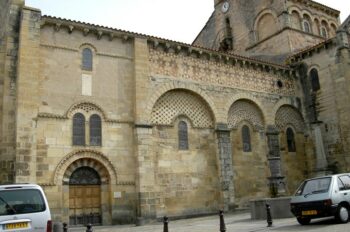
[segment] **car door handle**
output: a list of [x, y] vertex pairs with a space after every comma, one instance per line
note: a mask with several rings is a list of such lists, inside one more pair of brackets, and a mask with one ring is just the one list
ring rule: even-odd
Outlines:
[[348, 195], [348, 193], [344, 193], [344, 195]]

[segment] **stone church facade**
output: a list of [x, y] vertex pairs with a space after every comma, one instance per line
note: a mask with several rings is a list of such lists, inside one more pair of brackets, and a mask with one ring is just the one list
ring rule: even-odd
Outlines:
[[304, 178], [326, 173], [350, 171], [349, 43], [348, 19], [340, 26], [339, 11], [312, 1], [302, 0], [275, 1], [271, 0], [214, 0], [214, 12], [192, 45], [111, 28], [42, 15], [40, 10], [25, 6], [23, 0], [3, 0], [0, 6], [0, 61], [0, 183], [39, 183], [47, 194], [54, 221], [66, 221], [73, 225], [85, 224], [87, 220], [102, 225], [148, 221], [164, 216], [179, 217], [216, 213], [218, 209], [231, 210], [248, 207], [251, 199], [292, 194]]

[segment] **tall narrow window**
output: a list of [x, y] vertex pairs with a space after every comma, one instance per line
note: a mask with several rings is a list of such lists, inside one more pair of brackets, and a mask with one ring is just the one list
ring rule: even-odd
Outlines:
[[293, 130], [291, 128], [287, 128], [286, 134], [287, 138], [288, 152], [296, 152], [295, 139]]
[[102, 142], [101, 119], [99, 115], [98, 115], [95, 114], [90, 117], [89, 125], [90, 133], [90, 145], [93, 146], [101, 146]]
[[85, 119], [84, 115], [80, 113], [76, 113], [73, 118], [73, 145], [82, 146], [86, 145], [85, 144]]
[[321, 34], [322, 37], [327, 38], [328, 38], [328, 35], [326, 27], [322, 26], [320, 30]]
[[304, 20], [303, 23], [303, 30], [308, 33], [311, 33], [310, 24], [307, 20]]
[[244, 125], [242, 128], [242, 136], [243, 148], [243, 152], [251, 152], [252, 148], [251, 150], [251, 145], [250, 130], [248, 126]]
[[83, 70], [92, 71], [93, 59], [93, 55], [91, 49], [87, 48], [84, 48], [82, 54], [82, 68]]
[[180, 121], [178, 125], [178, 134], [179, 150], [188, 150], [188, 130], [187, 123], [183, 121]]
[[310, 75], [311, 83], [312, 91], [316, 92], [316, 91], [320, 90], [319, 76], [318, 73], [317, 68], [316, 70], [315, 68], [310, 71]]

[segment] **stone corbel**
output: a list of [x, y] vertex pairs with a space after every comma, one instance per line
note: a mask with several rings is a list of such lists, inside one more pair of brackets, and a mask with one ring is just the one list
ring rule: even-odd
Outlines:
[[74, 26], [70, 25], [68, 27], [69, 30], [67, 31], [70, 33], [72, 33], [74, 29]]
[[61, 24], [60, 23], [56, 23], [55, 26], [55, 31], [58, 32], [60, 30], [61, 26]]
[[112, 41], [113, 40], [115, 36], [114, 33], [111, 32], [109, 35], [109, 40]]
[[125, 42], [129, 40], [129, 36], [128, 35], [124, 35], [123, 38], [124, 43]]
[[103, 32], [99, 30], [97, 32], [97, 37], [99, 41], [102, 37], [103, 33]]
[[154, 49], [157, 49], [159, 45], [159, 41], [155, 40], [154, 39], [153, 44]]
[[182, 48], [179, 44], [176, 48], [176, 52], [177, 54], [181, 52]]
[[192, 48], [188, 48], [188, 50], [187, 55], [190, 56], [191, 56], [191, 55], [193, 51], [193, 49]]
[[87, 36], [90, 31], [89, 29], [85, 28], [84, 27], [83, 34], [85, 36]]

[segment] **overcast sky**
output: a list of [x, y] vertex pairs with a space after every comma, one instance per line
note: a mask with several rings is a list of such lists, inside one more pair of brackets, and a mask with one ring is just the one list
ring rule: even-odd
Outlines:
[[[207, 21], [214, 9], [214, 0], [26, 0], [26, 5], [41, 9], [43, 15], [48, 15], [100, 25], [160, 37], [190, 44], [195, 38]], [[350, 0], [316, 0], [319, 2], [330, 7], [341, 10], [341, 23], [350, 13]]]

